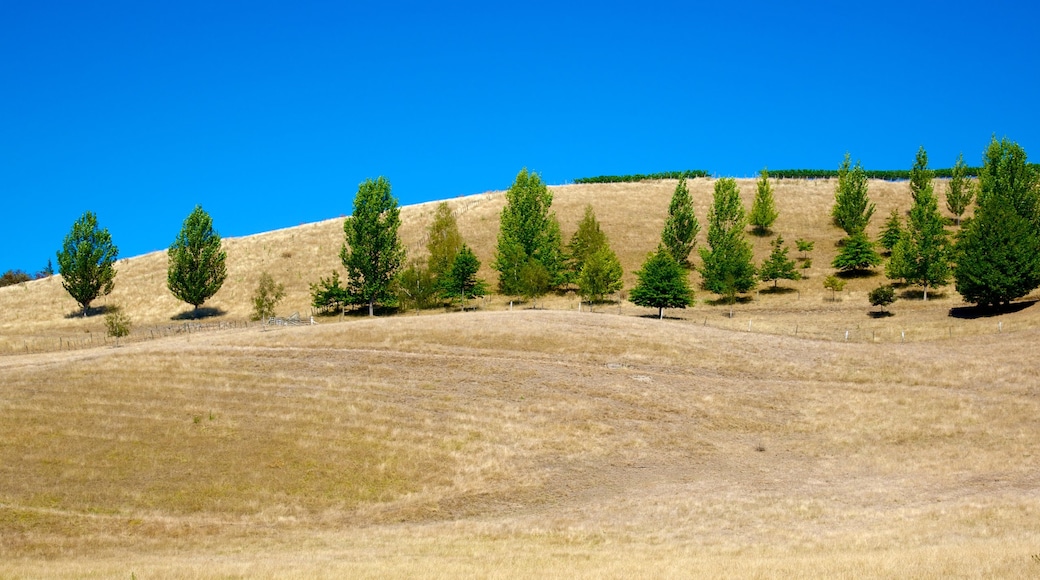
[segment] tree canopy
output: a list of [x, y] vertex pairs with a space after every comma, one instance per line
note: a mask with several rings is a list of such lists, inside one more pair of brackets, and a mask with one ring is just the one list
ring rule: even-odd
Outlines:
[[219, 290], [227, 276], [226, 265], [226, 252], [222, 249], [220, 236], [213, 228], [212, 217], [197, 205], [185, 220], [179, 233], [168, 251], [168, 270], [167, 285], [172, 294], [180, 300], [192, 305], [195, 310]]
[[62, 247], [57, 253], [57, 258], [63, 286], [82, 308], [86, 317], [91, 302], [100, 296], [108, 295], [114, 287], [115, 268], [114, 263], [118, 255], [118, 248], [114, 245], [107, 229], [99, 227], [95, 214], [87, 210], [74, 224], [70, 232], [65, 236]]
[[636, 274], [638, 281], [630, 294], [630, 300], [636, 305], [659, 309], [659, 318], [663, 318], [663, 309], [668, 308], [684, 308], [693, 303], [693, 293], [689, 285], [686, 270], [675, 260], [664, 246], [660, 245], [656, 251], [650, 254], [640, 270]]
[[341, 260], [347, 271], [347, 288], [352, 304], [368, 304], [369, 316], [374, 315], [374, 305], [393, 298], [392, 283], [405, 258], [405, 252], [399, 241], [400, 210], [392, 194], [390, 182], [385, 177], [379, 177], [375, 180], [369, 179], [360, 184], [354, 200], [354, 212], [344, 223], [345, 241], [340, 253]]
[[[526, 168], [519, 173], [506, 194], [506, 204], [501, 213], [497, 249], [493, 266], [499, 273], [499, 292], [509, 295], [524, 295], [533, 290], [543, 292], [566, 281], [560, 227], [555, 215], [550, 212], [553, 196], [536, 172], [528, 173]], [[544, 271], [546, 283], [530, 284], [536, 277], [539, 282], [543, 276], [534, 273], [537, 268], [528, 262], [533, 262]]]
[[832, 214], [835, 224], [846, 232], [850, 236], [856, 233], [864, 231], [876, 208], [875, 204], [871, 203], [868, 196], [868, 184], [866, 175], [858, 160], [854, 167], [850, 167], [850, 154], [846, 153], [843, 163], [839, 166], [838, 175], [838, 182]]
[[673, 193], [669, 206], [668, 215], [662, 234], [661, 242], [669, 251], [677, 262], [685, 266], [689, 264], [689, 256], [696, 244], [696, 236], [700, 230], [700, 225], [694, 213], [692, 199], [687, 186], [685, 176], [680, 176], [677, 186]]
[[745, 215], [735, 180], [731, 178], [721, 178], [715, 182], [713, 204], [708, 217], [709, 226], [707, 235], [709, 248], [700, 249], [703, 264], [701, 272], [704, 288], [716, 294], [725, 295], [732, 303], [736, 294], [751, 291], [757, 284], [752, 249], [744, 234]]
[[956, 290], [968, 301], [980, 305], [1006, 304], [1029, 293], [1040, 285], [1040, 227], [1038, 179], [1035, 169], [1026, 163], [1026, 154], [1018, 144], [1005, 139], [998, 142], [994, 137], [985, 153], [983, 167], [980, 175], [975, 216], [963, 229], [955, 248], [956, 264], [954, 271]]
[[748, 223], [753, 226], [753, 230], [756, 235], [765, 235], [769, 233], [770, 229], [778, 216], [778, 212], [776, 208], [773, 189], [769, 181], [768, 169], [763, 169], [760, 174], [760, 178], [757, 183], [756, 195], [753, 201]]

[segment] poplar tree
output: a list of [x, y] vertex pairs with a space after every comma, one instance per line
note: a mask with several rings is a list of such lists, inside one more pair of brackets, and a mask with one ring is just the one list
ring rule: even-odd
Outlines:
[[680, 265], [687, 266], [689, 262], [689, 256], [696, 244], [696, 236], [700, 230], [700, 225], [694, 213], [692, 199], [687, 186], [685, 176], [680, 176], [669, 205], [668, 216], [662, 234], [661, 242]]
[[920, 146], [915, 158], [915, 162], [909, 173], [909, 183], [912, 199], [915, 203], [920, 193], [926, 190], [932, 191], [932, 181], [934, 177], [934, 171], [928, 168], [928, 159], [927, 154], [923, 146]]
[[115, 268], [114, 263], [118, 255], [118, 249], [112, 242], [111, 236], [106, 228], [100, 228], [94, 213], [87, 211], [74, 223], [71, 230], [65, 237], [61, 249], [56, 253], [63, 286], [82, 308], [84, 317], [88, 314], [90, 303], [100, 296], [108, 295], [114, 287]]
[[733, 178], [722, 178], [717, 180], [714, 187], [713, 204], [708, 217], [709, 224], [707, 237], [709, 248], [700, 249], [703, 265], [701, 270], [704, 288], [716, 294], [725, 295], [730, 303], [734, 302], [736, 294], [751, 291], [756, 285], [756, 272], [752, 261], [753, 255], [752, 249], [744, 235], [745, 219], [745, 212], [739, 197], [739, 191]]
[[531, 292], [543, 292], [566, 281], [560, 227], [554, 213], [550, 213], [553, 196], [536, 172], [529, 173], [525, 167], [518, 175], [506, 194], [506, 204], [501, 213], [497, 250], [493, 266], [499, 273], [499, 290], [502, 294], [530, 296]]
[[429, 253], [428, 266], [431, 275], [435, 281], [451, 268], [456, 256], [464, 244], [458, 227], [456, 218], [447, 202], [442, 202], [437, 205], [433, 219], [428, 229], [428, 238], [426, 246]]
[[575, 278], [579, 276], [588, 258], [607, 245], [607, 238], [596, 219], [592, 204], [586, 205], [582, 219], [579, 224], [568, 245], [568, 261], [571, 272]]
[[608, 245], [604, 245], [586, 259], [578, 276], [577, 281], [580, 295], [591, 303], [602, 301], [608, 295], [621, 290], [623, 272], [621, 264], [616, 255]]
[[369, 179], [360, 184], [354, 200], [353, 215], [344, 222], [345, 241], [340, 253], [341, 261], [348, 272], [347, 289], [351, 303], [368, 305], [369, 315], [374, 316], [374, 305], [393, 298], [392, 283], [405, 258], [405, 252], [399, 241], [400, 210], [392, 194], [390, 182], [383, 176], [373, 180]]
[[757, 184], [757, 189], [748, 222], [753, 226], [753, 232], [757, 235], [767, 235], [778, 216], [775, 204], [773, 189], [769, 182], [768, 169], [763, 169], [760, 174], [760, 178]]
[[168, 250], [168, 287], [172, 294], [180, 300], [192, 305], [196, 314], [200, 306], [220, 289], [227, 275], [226, 266], [226, 253], [222, 248], [221, 238], [213, 227], [212, 217], [197, 205], [185, 220], [178, 235]]
[[955, 224], [959, 226], [963, 215], [971, 203], [975, 195], [976, 184], [966, 176], [967, 167], [963, 159], [963, 154], [959, 154], [951, 173], [946, 196], [946, 207], [954, 216]]
[[850, 154], [846, 153], [843, 163], [838, 168], [838, 182], [832, 214], [835, 224], [846, 232], [850, 236], [856, 233], [864, 231], [876, 208], [874, 204], [870, 202], [868, 195], [868, 183], [866, 175], [858, 160], [854, 167], [850, 167]]
[[[945, 285], [950, 279], [950, 257], [947, 234], [934, 192], [930, 176], [932, 172], [927, 168], [927, 156], [921, 147], [911, 173], [911, 188], [914, 198], [908, 221], [906, 234], [901, 236], [892, 253], [899, 253], [899, 259], [902, 263], [902, 273], [907, 282], [923, 286], [923, 299], [927, 301], [929, 287]], [[916, 174], [918, 185], [914, 186]]]

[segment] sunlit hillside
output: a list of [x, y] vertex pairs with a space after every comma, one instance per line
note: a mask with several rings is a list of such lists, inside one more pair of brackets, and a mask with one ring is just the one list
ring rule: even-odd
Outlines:
[[[829, 223], [834, 181], [777, 181], [778, 234], [815, 241], [812, 269], [782, 292], [759, 291], [731, 309], [700, 290], [696, 306], [665, 317], [626, 302], [579, 309], [574, 295], [562, 294], [510, 308], [510, 297], [493, 296], [473, 310], [317, 318], [315, 325], [292, 327], [245, 325], [259, 274], [268, 271], [289, 290], [278, 312], [310, 315], [308, 285], [339, 266], [342, 218], [227, 241], [229, 279], [211, 302], [206, 331], [184, 329], [187, 307], [165, 290], [166, 256], [160, 253], [120, 260], [116, 291], [98, 304], [122, 304], [134, 322], [135, 334], [117, 346], [104, 335], [103, 316], [80, 317], [57, 277], [0, 289], [0, 543], [0, 578], [685, 577], [1035, 577], [1040, 568], [1040, 477], [1034, 445], [1040, 437], [1040, 363], [1034, 355], [1040, 319], [1033, 297], [1000, 314], [966, 308], [950, 286], [925, 303], [908, 288], [887, 317], [873, 317], [865, 294], [884, 277], [853, 278], [837, 297], [822, 287], [840, 231]], [[556, 187], [554, 207], [568, 238], [587, 204], [592, 204], [626, 271], [626, 283], [657, 242], [675, 181]], [[463, 235], [481, 259], [489, 281], [503, 193], [451, 199]], [[421, 255], [435, 203], [402, 208], [402, 236], [411, 256]], [[910, 207], [906, 184], [872, 181], [873, 235], [891, 210]], [[698, 217], [705, 222], [713, 181], [691, 181]], [[768, 253], [769, 238], [753, 238], [758, 261]], [[740, 180], [745, 204], [750, 205], [755, 182]]]
[[[773, 231], [783, 236], [795, 257], [794, 241], [799, 238], [815, 241], [811, 268], [803, 271], [805, 280], [781, 283], [788, 291], [772, 294], [764, 284], [751, 300], [737, 305], [731, 320], [729, 308], [713, 304], [717, 297], [699, 290], [695, 308], [667, 314], [716, 325], [775, 333], [807, 334], [821, 338], [860, 340], [914, 340], [1021, 329], [1040, 325], [1040, 313], [1031, 308], [1005, 315], [1001, 321], [955, 310], [963, 305], [951, 285], [924, 304], [911, 290], [893, 308], [895, 316], [883, 319], [868, 318], [867, 291], [885, 281], [883, 275], [850, 280], [843, 294], [832, 297], [822, 286], [842, 232], [830, 223], [835, 180], [776, 180], [775, 195], [780, 214]], [[298, 312], [306, 319], [310, 313], [309, 285], [336, 269], [343, 271], [338, 254], [343, 243], [342, 218], [245, 237], [226, 239], [229, 276], [223, 287], [205, 306], [221, 314], [205, 321], [246, 321], [251, 311], [250, 298], [263, 271], [286, 286], [287, 295], [277, 308], [282, 316]], [[635, 283], [635, 271], [658, 242], [675, 180], [634, 183], [554, 186], [554, 208], [567, 240], [576, 228], [585, 206], [591, 203], [625, 270], [626, 290]], [[64, 291], [56, 277], [0, 289], [0, 310], [8, 314], [0, 322], [0, 352], [50, 350], [63, 345], [103, 340], [103, 317], [75, 317], [78, 306]], [[180, 324], [191, 307], [176, 300], [166, 288], [166, 253], [161, 252], [119, 260], [115, 292], [95, 303], [123, 305], [137, 329], [137, 336]], [[497, 274], [491, 268], [498, 231], [498, 217], [505, 202], [503, 191], [447, 200], [457, 214], [460, 230], [483, 264], [481, 274], [494, 286]], [[400, 235], [411, 258], [425, 254], [425, 236], [436, 202], [403, 207]], [[908, 209], [910, 200], [907, 183], [871, 181], [870, 194], [878, 209], [868, 230], [875, 237], [892, 208]], [[705, 226], [714, 180], [696, 179], [689, 182], [699, 220]], [[549, 297], [538, 306], [564, 310], [578, 308], [574, 295]], [[768, 255], [771, 237], [751, 237], [759, 263]], [[745, 205], [750, 207], [756, 181], [744, 178], [738, 182]], [[510, 297], [494, 296], [481, 305], [486, 309], [509, 308]], [[620, 312], [635, 315], [649, 312], [624, 303]], [[941, 197], [946, 189], [941, 180], [936, 185]], [[696, 287], [698, 274], [690, 275]]]

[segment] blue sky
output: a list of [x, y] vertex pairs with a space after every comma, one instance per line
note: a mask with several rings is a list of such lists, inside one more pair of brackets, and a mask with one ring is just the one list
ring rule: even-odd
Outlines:
[[724, 176], [752, 176], [761, 168], [836, 168], [846, 151], [871, 169], [910, 168], [918, 145], [926, 146], [933, 166], [951, 166], [959, 152], [976, 165], [991, 135], [1008, 136], [1040, 160], [1040, 37], [1035, 28], [1039, 9], [1029, 2], [743, 2], [739, 3], [603, 2], [268, 2], [0, 0], [0, 188], [6, 220], [0, 231], [0, 269], [40, 270], [55, 254], [72, 223], [86, 210], [94, 211], [126, 258], [167, 247], [196, 203], [208, 210], [222, 236], [240, 236], [349, 214], [358, 183], [382, 175], [389, 177], [401, 205], [507, 188], [522, 167], [538, 172], [552, 185], [584, 176], [700, 169]]

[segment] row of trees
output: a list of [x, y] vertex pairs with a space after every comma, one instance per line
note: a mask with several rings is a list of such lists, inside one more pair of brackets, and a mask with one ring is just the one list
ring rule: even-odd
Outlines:
[[[172, 294], [179, 299], [194, 306], [196, 313], [200, 306], [220, 289], [226, 277], [226, 253], [222, 248], [220, 235], [213, 229], [211, 216], [197, 205], [184, 222], [180, 231], [168, 251], [168, 268], [167, 285]], [[88, 314], [92, 301], [109, 294], [114, 289], [118, 251], [107, 229], [100, 227], [95, 213], [87, 211], [76, 221], [65, 238], [57, 256], [63, 287], [80, 304], [84, 317]]]
[[[959, 229], [953, 234], [946, 229], [947, 221], [941, 214], [926, 151], [921, 147], [909, 172], [912, 203], [905, 222], [895, 209], [883, 227], [879, 242], [889, 256], [884, 272], [889, 279], [921, 287], [923, 299], [927, 300], [929, 290], [949, 283], [952, 276], [957, 290], [966, 301], [987, 306], [1006, 304], [1040, 287], [1040, 178], [1036, 165], [1029, 164], [1023, 148], [1005, 138], [999, 141], [994, 138], [985, 151], [977, 182], [968, 179], [969, 169], [959, 155], [947, 186], [946, 205]], [[858, 164], [850, 170], [848, 154], [840, 172], [833, 215], [835, 223], [848, 234], [833, 265], [844, 272], [872, 269], [883, 261], [863, 231], [875, 209], [866, 194], [866, 181]], [[975, 200], [975, 214], [970, 221], [962, 218]]]

